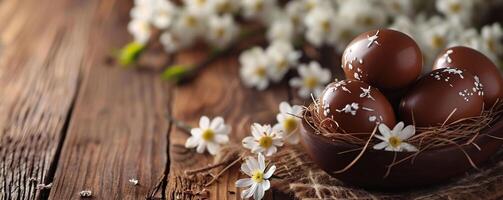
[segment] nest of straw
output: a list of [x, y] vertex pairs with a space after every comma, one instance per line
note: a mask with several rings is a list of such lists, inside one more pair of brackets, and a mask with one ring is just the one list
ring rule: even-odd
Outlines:
[[[480, 116], [461, 119], [453, 122], [452, 123], [429, 127], [416, 127], [416, 135], [408, 139], [407, 142], [421, 149], [438, 148], [448, 145], [460, 145], [473, 144], [478, 148], [473, 142], [484, 128], [490, 127], [493, 123], [503, 118], [503, 101], [499, 101], [490, 108], [483, 111]], [[318, 115], [318, 101], [313, 101], [315, 102], [305, 108], [305, 110], [303, 118], [311, 127], [315, 132], [315, 134], [321, 135], [335, 142], [350, 144], [361, 147], [366, 145], [369, 141], [371, 145], [378, 144], [379, 140], [372, 138], [363, 139], [355, 136], [362, 134], [370, 135], [374, 135], [370, 133], [347, 133], [343, 131], [339, 132], [335, 132], [323, 124], [337, 124], [337, 122], [327, 118], [324, 119]]]

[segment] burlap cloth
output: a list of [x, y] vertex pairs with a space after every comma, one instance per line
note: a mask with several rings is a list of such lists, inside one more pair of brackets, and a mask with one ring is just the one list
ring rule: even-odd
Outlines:
[[297, 198], [302, 200], [321, 199], [352, 199], [356, 200], [365, 199], [470, 199], [503, 199], [503, 150], [501, 150], [486, 163], [482, 166], [480, 171], [473, 170], [444, 184], [408, 191], [397, 193], [386, 193], [375, 191], [370, 191], [346, 185], [342, 182], [330, 176], [311, 162], [309, 157], [300, 149], [291, 147], [283, 147], [279, 152], [272, 157], [270, 161], [278, 168], [275, 174], [280, 178], [273, 180], [273, 187], [283, 192], [292, 194]]

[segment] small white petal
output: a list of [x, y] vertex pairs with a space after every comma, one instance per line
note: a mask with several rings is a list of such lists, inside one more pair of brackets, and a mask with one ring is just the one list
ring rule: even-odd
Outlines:
[[291, 108], [289, 104], [286, 102], [284, 101], [279, 104], [279, 109], [281, 113], [287, 113], [291, 112]]
[[216, 130], [220, 128], [220, 126], [223, 126], [224, 124], [224, 119], [221, 117], [217, 117], [213, 119], [210, 124], [210, 128], [213, 130]]
[[249, 198], [254, 195], [254, 194], [256, 191], [258, 185], [257, 183], [253, 183], [251, 187], [242, 191], [241, 196], [241, 198]]
[[201, 116], [199, 123], [199, 125], [201, 129], [205, 129], [209, 128], [210, 121], [208, 117], [206, 116]]
[[263, 185], [258, 185], [255, 192], [253, 196], [255, 200], [261, 200], [263, 197], [265, 192], [262, 186]]
[[206, 143], [205, 143], [202, 141], [200, 141], [196, 149], [196, 152], [201, 153], [203, 153], [205, 151], [206, 147]]
[[396, 136], [401, 132], [404, 127], [404, 123], [402, 122], [398, 122], [400, 123], [396, 124], [392, 131], [391, 130], [392, 135]]
[[207, 143], [207, 147], [208, 151], [211, 155], [215, 155], [219, 152], [220, 148], [220, 146], [219, 145], [212, 142], [208, 142], [210, 143]]
[[266, 150], [266, 151], [265, 155], [268, 156], [270, 156], [277, 152], [277, 148], [276, 146], [272, 146], [270, 147]]
[[378, 128], [380, 133], [386, 138], [389, 138], [390, 137], [390, 133], [391, 131], [387, 126], [386, 124], [382, 123], [381, 123]]
[[408, 125], [410, 126], [405, 127], [398, 136], [401, 140], [406, 140], [413, 136], [415, 133], [415, 127], [412, 125]]
[[252, 171], [246, 162], [242, 163], [241, 167], [241, 171], [245, 173], [247, 175], [251, 177], [252, 175]]
[[264, 171], [265, 169], [265, 158], [260, 152], [258, 155], [258, 160], [259, 170]]
[[264, 175], [264, 178], [267, 179], [268, 179], [272, 176], [276, 169], [276, 166], [274, 165], [272, 165], [267, 171]]
[[246, 178], [244, 179], [240, 179], [237, 181], [236, 181], [235, 185], [236, 183], [236, 187], [246, 187], [250, 186], [255, 182], [250, 178]]
[[197, 146], [199, 142], [198, 138], [197, 138], [193, 136], [192, 136], [188, 138], [185, 144], [185, 147], [188, 148], [193, 148]]
[[416, 147], [408, 143], [402, 143], [401, 145], [406, 151], [413, 152], [417, 152], [418, 150]]
[[226, 135], [218, 134], [214, 136], [215, 138], [214, 137], [215, 142], [219, 143], [220, 144], [225, 144], [229, 142], [229, 137]]
[[383, 149], [388, 146], [388, 143], [383, 141], [384, 142], [381, 142], [373, 146], [373, 149], [379, 150]]
[[191, 135], [196, 137], [200, 137], [201, 133], [202, 135], [202, 130], [199, 128], [192, 128], [190, 132], [191, 132]]
[[270, 189], [270, 181], [268, 180], [264, 180], [262, 183], [262, 187], [264, 191], [266, 191]]

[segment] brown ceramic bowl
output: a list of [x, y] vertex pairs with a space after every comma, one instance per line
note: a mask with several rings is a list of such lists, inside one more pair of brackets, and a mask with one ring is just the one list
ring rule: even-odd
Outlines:
[[[454, 145], [436, 149], [429, 149], [422, 152], [415, 157], [413, 164], [410, 159], [394, 166], [387, 177], [384, 177], [386, 173], [386, 168], [393, 160], [394, 156], [394, 152], [374, 150], [370, 146], [359, 160], [349, 169], [341, 173], [332, 173], [344, 168], [349, 165], [361, 151], [355, 151], [348, 153], [341, 153], [349, 150], [353, 150], [358, 147], [344, 143], [333, 141], [323, 136], [315, 134], [310, 125], [304, 119], [301, 131], [302, 144], [306, 152], [317, 165], [332, 176], [350, 184], [366, 188], [377, 189], [384, 189], [388, 190], [410, 188], [438, 183], [447, 180], [463, 173], [472, 168], [466, 156], [458, 147]], [[482, 150], [478, 150], [474, 145], [466, 145], [462, 147], [478, 167], [499, 149], [503, 141], [489, 136], [503, 137], [503, 120], [501, 117], [497, 122], [481, 131], [481, 133], [474, 141]], [[395, 160], [399, 160], [413, 154], [408, 152], [398, 152]]]

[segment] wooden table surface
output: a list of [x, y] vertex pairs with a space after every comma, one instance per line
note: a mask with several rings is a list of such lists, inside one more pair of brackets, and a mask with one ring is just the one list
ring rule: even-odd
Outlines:
[[[238, 77], [238, 65], [236, 53], [220, 59], [205, 68], [195, 81], [183, 86], [175, 87], [161, 80], [157, 70], [126, 70], [111, 63], [109, 57], [113, 49], [119, 48], [131, 39], [126, 30], [132, 2], [115, 0], [0, 0], [0, 199], [80, 199], [79, 191], [90, 190], [94, 199], [142, 199], [146, 197], [174, 199], [198, 199], [207, 197], [218, 200], [239, 199], [239, 192], [233, 184], [241, 175], [237, 167], [233, 168], [216, 183], [204, 190], [181, 176], [184, 170], [204, 166], [213, 161], [211, 156], [198, 154], [183, 147], [188, 135], [171, 125], [166, 117], [171, 115], [192, 125], [196, 125], [201, 115], [223, 116], [233, 129], [231, 141], [238, 142], [249, 133], [249, 127], [252, 122], [273, 123], [279, 102], [292, 99], [293, 91], [284, 83], [276, 85], [264, 92], [244, 88]], [[205, 57], [205, 51], [193, 50], [174, 55], [170, 63], [193, 63]], [[291, 199], [287, 195], [274, 191], [269, 191], [265, 199]], [[131, 184], [128, 179], [138, 179], [139, 185]]]

